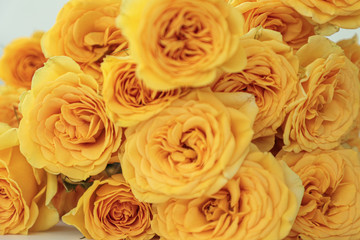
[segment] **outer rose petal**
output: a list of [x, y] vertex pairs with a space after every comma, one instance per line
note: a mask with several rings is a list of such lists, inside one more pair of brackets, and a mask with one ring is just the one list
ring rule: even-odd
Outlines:
[[19, 88], [25, 88], [30, 89], [32, 78], [35, 71], [39, 68], [43, 66], [47, 59], [45, 57], [41, 49], [40, 42], [43, 32], [35, 32], [31, 37], [27, 38], [20, 38], [16, 39], [4, 48], [4, 53], [0, 60], [0, 79], [4, 80], [7, 85], [13, 86]]
[[[202, 90], [196, 90], [177, 100], [158, 114], [150, 119], [127, 129], [125, 133], [126, 139], [124, 154], [120, 156], [120, 160], [124, 176], [129, 183], [135, 196], [141, 201], [157, 203], [166, 201], [171, 198], [181, 198], [185, 199], [209, 195], [219, 190], [236, 173], [248, 151], [253, 132], [252, 127], [254, 117], [258, 111], [252, 95], [244, 93], [245, 98], [237, 97], [233, 98], [232, 102], [222, 96], [218, 98], [206, 88]], [[250, 105], [251, 107], [240, 107]]]
[[100, 181], [96, 180], [93, 184], [84, 194], [79, 200], [77, 206], [67, 214], [63, 216], [62, 220], [66, 223], [77, 227], [88, 239], [93, 238], [97, 240], [110, 240], [125, 239], [144, 240], [151, 239], [155, 235], [150, 227], [150, 222], [152, 218], [151, 208], [149, 204], [139, 202], [132, 194], [129, 186], [121, 175], [113, 175], [112, 178]]
[[254, 149], [248, 155], [235, 176], [219, 191], [211, 195], [189, 200], [171, 199], [167, 202], [154, 205], [155, 211], [152, 227], [157, 234], [163, 239], [182, 239], [191, 240], [212, 239], [216, 240], [239, 239], [255, 239], [260, 240], [283, 239], [289, 232], [296, 217], [303, 194], [303, 189], [300, 178], [288, 168], [283, 168], [279, 162], [269, 153], [262, 153]]
[[83, 73], [78, 65], [71, 59], [67, 57], [54, 57], [49, 60], [42, 69], [38, 70], [34, 76], [31, 90], [22, 97], [20, 109], [23, 117], [19, 127], [20, 145], [21, 151], [35, 168], [43, 168], [47, 171], [54, 174], [61, 173], [74, 180], [83, 180], [104, 170], [113, 152], [117, 151], [121, 140], [122, 130], [114, 126], [112, 122], [106, 116], [104, 103], [98, 92], [98, 84], [91, 76]]
[[132, 56], [138, 65], [137, 74], [145, 83], [148, 87], [158, 90], [165, 90], [187, 86], [199, 87], [210, 83], [215, 79], [217, 69], [221, 68], [231, 72], [240, 71], [246, 62], [246, 58], [238, 40], [242, 33], [243, 18], [236, 10], [222, 0], [201, 0], [197, 1], [187, 0], [157, 0], [153, 1], [143, 0], [123, 1], [121, 12], [116, 22], [129, 41]]
[[30, 231], [39, 231], [46, 230], [55, 225], [59, 221], [59, 216], [56, 210], [45, 203], [46, 191], [46, 175], [44, 171], [37, 171], [31, 167], [19, 150], [19, 144], [16, 129], [12, 128], [5, 124], [0, 123], [0, 235], [7, 234], [26, 234]]

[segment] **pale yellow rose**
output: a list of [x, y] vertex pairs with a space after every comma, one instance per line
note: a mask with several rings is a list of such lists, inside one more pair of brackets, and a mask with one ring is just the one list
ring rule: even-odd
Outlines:
[[41, 42], [42, 48], [46, 57], [59, 56], [69, 56], [79, 64], [85, 73], [90, 74], [102, 84], [102, 79], [100, 67], [103, 58], [107, 55], [122, 55], [127, 48], [127, 41], [122, 35], [121, 31], [115, 26], [115, 20], [120, 10], [121, 0], [70, 0], [61, 10], [58, 15], [55, 23], [50, 30], [46, 32]]
[[31, 85], [32, 78], [34, 73], [38, 68], [42, 67], [47, 60], [44, 55], [41, 48], [40, 42], [43, 32], [36, 32], [30, 37], [18, 38], [13, 41], [5, 47], [3, 55], [0, 60], [0, 78], [7, 84], [19, 88], [25, 88], [30, 89]]
[[22, 116], [18, 109], [18, 107], [20, 100], [20, 95], [27, 89], [21, 88], [17, 88], [12, 86], [6, 85], [1, 85], [0, 88], [0, 122], [2, 122], [6, 123], [12, 127], [18, 127]]
[[302, 45], [306, 44], [309, 37], [315, 34], [313, 25], [305, 18], [289, 6], [287, 6], [279, 0], [233, 0], [231, 3], [236, 9], [242, 13], [245, 19], [244, 32], [246, 32], [255, 27], [262, 26], [263, 28], [277, 31], [281, 33], [285, 42], [295, 50], [299, 49]]
[[19, 132], [20, 147], [30, 164], [37, 168], [42, 168], [53, 174], [61, 173], [74, 180], [83, 180], [104, 170], [113, 153], [118, 150], [122, 135], [122, 129], [114, 126], [106, 115], [104, 102], [98, 91], [98, 84], [92, 76], [83, 73], [78, 64], [68, 57], [53, 57], [40, 69], [34, 75], [32, 87], [21, 99], [20, 108], [23, 118], [20, 123]]
[[129, 186], [125, 181], [122, 175], [118, 174], [102, 181], [96, 180], [91, 187], [87, 189], [83, 196], [79, 200], [77, 206], [67, 214], [61, 218], [67, 224], [72, 225], [79, 229], [84, 236], [89, 239], [102, 240], [116, 240], [120, 239], [139, 240], [145, 240], [152, 239], [154, 234], [151, 228], [151, 221], [153, 216], [150, 204], [139, 202], [133, 195]]
[[120, 126], [125, 127], [137, 124], [139, 122], [148, 119], [159, 112], [173, 101], [178, 98], [183, 94], [185, 89], [176, 89], [165, 91], [160, 91], [152, 90], [145, 86], [142, 80], [136, 76], [136, 65], [130, 57], [117, 57], [107, 56], [101, 66], [104, 78], [102, 93], [106, 106], [107, 112], [111, 120]]
[[316, 23], [321, 24], [329, 23], [343, 28], [356, 28], [360, 27], [360, 2], [356, 0], [339, 0], [335, 1], [321, 0], [282, 0], [283, 3], [290, 6], [302, 15], [309, 18]]
[[153, 229], [162, 239], [207, 240], [223, 240], [244, 239], [269, 240], [282, 239], [287, 236], [297, 215], [304, 189], [298, 176], [289, 169], [286, 165], [279, 162], [269, 153], [254, 151], [249, 153], [236, 175], [220, 190], [210, 196], [204, 196], [199, 198], [186, 200], [172, 199], [164, 203], [155, 205], [154, 218], [152, 225]]
[[20, 152], [19, 147], [19, 143], [17, 133], [17, 129], [9, 127], [8, 124], [0, 123], [0, 235], [9, 234], [28, 234], [29, 231], [41, 231], [46, 230], [53, 226], [58, 222], [59, 218], [57, 211], [49, 206], [45, 206], [46, 188], [46, 181], [47, 177], [45, 172], [33, 169]]
[[[249, 148], [253, 133], [252, 126], [257, 110], [252, 94], [240, 93], [228, 97], [220, 94], [216, 95], [208, 89], [194, 91], [174, 102], [155, 116], [132, 127], [127, 128], [125, 132], [126, 140], [123, 155], [119, 157], [125, 179], [130, 185], [134, 194], [140, 201], [157, 203], [166, 201], [171, 198], [180, 198], [187, 199], [215, 193], [231, 179], [240, 167]], [[237, 110], [242, 106], [242, 110]]]
[[316, 150], [310, 153], [302, 152], [297, 154], [293, 153], [279, 152], [278, 158], [285, 161], [293, 171], [299, 175], [305, 188], [305, 191], [299, 212], [290, 234], [286, 239], [322, 240], [353, 240], [360, 239], [360, 163], [359, 152], [349, 149], [338, 149], [334, 150]]
[[275, 31], [259, 28], [254, 28], [248, 33], [241, 37], [240, 43], [244, 48], [247, 58], [247, 64], [243, 70], [237, 73], [224, 73], [211, 85], [211, 89], [215, 92], [245, 92], [254, 94], [259, 111], [253, 127], [254, 131], [254, 138], [261, 149], [267, 151], [271, 149], [274, 143], [274, 138], [277, 131], [285, 119], [286, 113], [290, 108], [297, 93], [298, 78], [297, 73], [298, 73], [299, 63], [297, 57], [293, 54], [292, 50], [287, 44], [283, 42], [281, 34]]
[[356, 66], [348, 60], [339, 46], [322, 36], [314, 36], [309, 39], [309, 43], [300, 48], [297, 52], [302, 70], [300, 78], [302, 91], [300, 92], [296, 101], [296, 107], [291, 110], [284, 125], [284, 130], [283, 137], [285, 150], [298, 152], [302, 150], [310, 151], [317, 148], [324, 149], [331, 149], [338, 146], [341, 142], [342, 138], [350, 131], [358, 114], [360, 89], [358, 77], [358, 70]]
[[151, 1], [145, 0], [124, 0], [117, 23], [129, 41], [132, 56], [137, 65], [137, 74], [150, 89], [165, 90], [187, 86], [199, 87], [210, 83], [215, 79], [218, 68], [230, 72], [234, 72], [242, 70], [247, 61], [241, 46], [238, 41], [243, 32], [242, 25], [244, 21], [242, 15], [222, 0], [155, 0]]

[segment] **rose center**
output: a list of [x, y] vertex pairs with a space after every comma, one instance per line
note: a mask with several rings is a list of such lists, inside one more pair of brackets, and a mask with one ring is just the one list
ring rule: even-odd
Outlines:
[[159, 39], [159, 43], [165, 57], [178, 61], [186, 61], [195, 62], [201, 59], [207, 52], [211, 51], [212, 41], [210, 29], [205, 26], [198, 15], [193, 12], [189, 12], [185, 9], [181, 10], [175, 9], [173, 10], [169, 9], [161, 27], [161, 34]]
[[112, 222], [119, 222], [119, 224], [122, 224], [132, 222], [132, 219], [137, 216], [138, 209], [138, 205], [134, 205], [128, 202], [117, 202], [114, 207], [110, 210], [109, 215], [106, 217]]

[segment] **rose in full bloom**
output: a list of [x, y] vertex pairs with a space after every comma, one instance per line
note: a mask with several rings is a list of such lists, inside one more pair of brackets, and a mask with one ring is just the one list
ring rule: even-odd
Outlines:
[[77, 206], [67, 214], [61, 218], [66, 223], [74, 226], [79, 229], [84, 236], [89, 239], [102, 240], [116, 240], [120, 239], [139, 240], [145, 240], [152, 239], [154, 234], [151, 228], [152, 213], [151, 204], [139, 202], [132, 193], [129, 186], [125, 181], [121, 174], [117, 174], [105, 180], [96, 180], [91, 187], [87, 189], [83, 196], [79, 200]]
[[152, 225], [153, 229], [162, 239], [209, 240], [255, 239], [259, 240], [282, 239], [287, 236], [297, 215], [304, 189], [298, 176], [287, 167], [285, 163], [280, 163], [269, 153], [254, 151], [249, 154], [235, 176], [220, 190], [212, 195], [188, 200], [172, 199], [164, 203], [155, 205], [154, 218]]
[[46, 172], [35, 170], [26, 160], [24, 156], [20, 153], [19, 147], [19, 143], [16, 129], [10, 127], [6, 124], [0, 122], [0, 235], [9, 234], [28, 234], [29, 231], [39, 231], [46, 230], [53, 226], [58, 222], [59, 218], [57, 211], [49, 206], [45, 206], [46, 198]]
[[[351, 61], [353, 63], [360, 69], [360, 46], [358, 42], [358, 38], [356, 34], [353, 38], [349, 39], [342, 40], [337, 43], [344, 51], [345, 54]], [[359, 140], [360, 126], [360, 114], [358, 114], [358, 116], [355, 121], [354, 129], [352, 129], [349, 133], [346, 138], [347, 142], [351, 145], [355, 144]], [[360, 70], [359, 72], [358, 78], [360, 82]]]
[[130, 57], [117, 57], [107, 56], [101, 66], [104, 78], [103, 87], [102, 92], [108, 114], [112, 121], [118, 125], [124, 127], [134, 125], [141, 121], [148, 119], [159, 112], [173, 101], [181, 96], [185, 89], [176, 89], [165, 91], [160, 91], [152, 90], [145, 86], [142, 80], [136, 76], [136, 65]]
[[23, 116], [19, 128], [19, 136], [21, 151], [26, 157], [30, 164], [37, 168], [43, 168], [50, 173], [57, 174], [61, 173], [74, 180], [83, 180], [104, 170], [113, 152], [118, 151], [122, 135], [122, 130], [113, 124], [106, 115], [104, 102], [99, 93], [98, 84], [92, 76], [83, 73], [78, 64], [68, 57], [52, 57], [44, 66], [35, 73], [31, 90], [21, 98], [20, 109]]
[[254, 139], [257, 139], [260, 148], [267, 151], [271, 149], [274, 143], [274, 137], [278, 129], [285, 119], [286, 113], [290, 107], [297, 93], [298, 78], [297, 73], [298, 73], [299, 63], [297, 57], [293, 54], [292, 50], [287, 44], [283, 42], [281, 34], [275, 31], [259, 28], [254, 28], [248, 33], [241, 37], [240, 43], [244, 48], [247, 58], [247, 64], [242, 71], [235, 73], [224, 73], [211, 85], [211, 89], [215, 92], [247, 92], [254, 95], [259, 109], [254, 126]]
[[291, 231], [287, 239], [296, 239], [337, 240], [360, 239], [360, 163], [359, 152], [349, 149], [321, 150], [319, 149], [312, 152], [291, 153], [279, 152], [278, 158], [284, 160], [293, 171], [299, 175], [305, 188], [305, 192], [298, 215]]
[[297, 56], [299, 57], [300, 65], [303, 70], [300, 79], [302, 91], [300, 91], [296, 101], [296, 107], [289, 112], [284, 128], [283, 137], [286, 151], [293, 151], [298, 152], [302, 150], [310, 151], [317, 148], [324, 149], [331, 149], [338, 146], [341, 142], [342, 138], [350, 131], [358, 114], [360, 89], [359, 91], [358, 68], [346, 58], [341, 48], [334, 43], [322, 36], [314, 36], [309, 39], [309, 43], [305, 45], [297, 51]]
[[[252, 126], [257, 110], [252, 94], [241, 93], [229, 96], [225, 94], [216, 95], [208, 89], [195, 90], [187, 95], [175, 101], [169, 106], [153, 117], [127, 129], [125, 133], [126, 140], [123, 155], [119, 156], [125, 180], [129, 183], [134, 194], [140, 201], [155, 203], [163, 202], [171, 198], [191, 198], [214, 194], [230, 180], [240, 167], [248, 150], [253, 134]], [[234, 106], [238, 107], [243, 106], [242, 110], [235, 109]]]
[[241, 71], [246, 63], [246, 58], [238, 39], [242, 35], [244, 19], [241, 14], [223, 0], [158, 0], [154, 1], [142, 0], [124, 0], [117, 23], [129, 41], [131, 53], [137, 66], [137, 74], [150, 89], [165, 90], [187, 86], [203, 86], [212, 82], [215, 78], [218, 68], [230, 72]]
[[317, 0], [282, 0], [283, 3], [290, 6], [302, 15], [309, 18], [316, 23], [321, 24], [329, 23], [343, 28], [356, 28], [360, 27], [360, 2], [356, 1], [342, 0], [337, 1]]
[[122, 35], [121, 31], [115, 26], [115, 20], [120, 10], [121, 0], [70, 0], [61, 10], [58, 15], [55, 23], [50, 30], [46, 32], [41, 42], [42, 48], [46, 57], [59, 56], [68, 56], [77, 62], [86, 73], [94, 76], [100, 83], [102, 82], [100, 64], [106, 55], [122, 55], [127, 47], [127, 41]]
[[303, 45], [307, 43], [307, 38], [315, 34], [313, 25], [305, 18], [289, 6], [287, 6], [279, 0], [234, 0], [231, 4], [242, 13], [245, 19], [244, 32], [246, 32], [255, 27], [262, 26], [263, 28], [277, 31], [281, 33], [283, 37], [283, 39], [288, 45], [297, 50]]
[[36, 32], [30, 37], [18, 38], [13, 41], [8, 45], [4, 49], [3, 55], [0, 60], [0, 78], [8, 85], [20, 88], [25, 88], [29, 89], [31, 86], [31, 82], [35, 71], [39, 68], [43, 66], [47, 59], [45, 57], [42, 51], [40, 43], [41, 37], [43, 36], [43, 32]]
[[17, 88], [12, 86], [6, 85], [1, 85], [0, 88], [0, 122], [2, 122], [6, 123], [12, 127], [18, 127], [22, 116], [18, 109], [18, 107], [20, 100], [20, 95], [27, 89], [21, 88]]

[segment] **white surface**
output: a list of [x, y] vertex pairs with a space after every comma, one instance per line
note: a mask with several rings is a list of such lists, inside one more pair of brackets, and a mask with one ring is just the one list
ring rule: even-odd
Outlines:
[[61, 222], [58, 223], [58, 224], [49, 230], [45, 232], [29, 233], [31, 234], [26, 236], [24, 235], [9, 235], [1, 236], [0, 234], [0, 240], [87, 240], [84, 237], [75, 227], [67, 225]]

